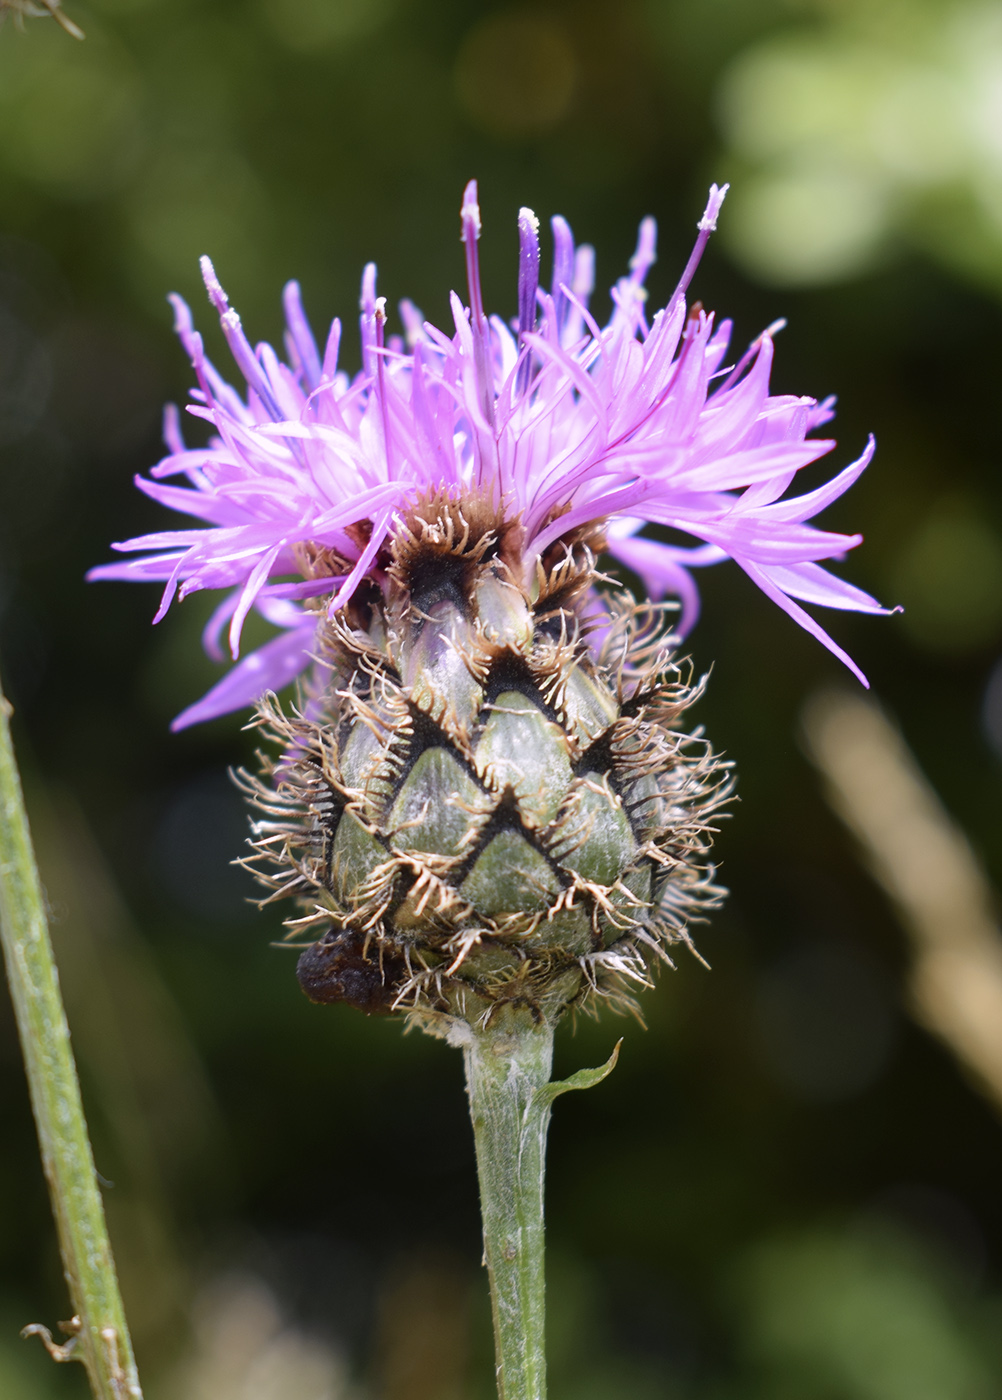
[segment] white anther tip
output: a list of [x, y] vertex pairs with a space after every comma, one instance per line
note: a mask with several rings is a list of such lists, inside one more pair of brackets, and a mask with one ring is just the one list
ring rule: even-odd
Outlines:
[[719, 187], [714, 183], [710, 188], [708, 200], [705, 211], [697, 226], [700, 231], [710, 232], [715, 231], [720, 210], [729, 189], [729, 182]]
[[478, 182], [474, 179], [469, 181], [464, 191], [463, 202], [461, 209], [462, 237], [463, 241], [467, 241], [470, 234], [477, 240], [481, 234], [481, 218], [478, 200]]

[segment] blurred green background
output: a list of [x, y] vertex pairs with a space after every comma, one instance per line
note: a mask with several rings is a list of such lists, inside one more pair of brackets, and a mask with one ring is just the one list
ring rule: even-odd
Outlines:
[[[515, 5], [449, 0], [68, 0], [83, 45], [41, 18], [0, 30], [0, 644], [96, 1147], [142, 1373], [151, 1400], [467, 1400], [491, 1395], [492, 1370], [471, 1141], [456, 1053], [396, 1025], [304, 1001], [273, 915], [250, 907], [251, 879], [227, 863], [241, 853], [245, 818], [225, 771], [252, 753], [235, 717], [171, 738], [167, 722], [216, 677], [197, 640], [212, 600], [192, 598], [154, 630], [155, 589], [82, 583], [111, 542], [166, 522], [130, 481], [158, 458], [161, 404], [185, 397], [191, 374], [171, 331], [166, 292], [188, 296], [219, 367], [229, 365], [198, 280], [197, 255], [208, 251], [252, 338], [279, 341], [281, 285], [296, 275], [316, 328], [354, 313], [362, 264], [374, 258], [390, 305], [409, 295], [440, 325], [463, 274], [457, 211], [464, 180], [480, 177], [487, 304], [514, 314], [517, 207], [562, 214], [597, 251], [600, 290], [624, 271], [643, 214], [660, 221], [651, 299], [662, 305], [688, 253], [710, 179], [734, 185], [692, 293], [735, 320], [739, 346], [780, 315], [776, 391], [839, 396], [839, 466], [877, 433], [876, 464], [825, 522], [867, 533], [844, 572], [906, 613], [889, 621], [828, 615], [1002, 888], [1002, 673], [989, 685], [1002, 645], [1002, 485], [999, 473], [1000, 302], [1002, 298], [1002, 10], [973, 0], [589, 0]], [[713, 679], [698, 718], [739, 767], [741, 801], [718, 843], [731, 901], [698, 940], [712, 974], [688, 958], [645, 999], [648, 1030], [606, 1018], [560, 1035], [557, 1072], [599, 1062], [625, 1033], [621, 1066], [602, 1088], [560, 1101], [551, 1140], [549, 1200], [553, 1374], [555, 1400], [983, 1400], [1002, 1395], [1002, 1126], [945, 1049], [911, 1022], [902, 995], [905, 935], [822, 795], [795, 737], [805, 696], [843, 679], [839, 665], [728, 566], [703, 574], [705, 609], [690, 651]], [[84, 1397], [83, 1370], [55, 1367], [17, 1328], [67, 1312], [9, 1005], [0, 1004], [0, 1396], [7, 1400]]]

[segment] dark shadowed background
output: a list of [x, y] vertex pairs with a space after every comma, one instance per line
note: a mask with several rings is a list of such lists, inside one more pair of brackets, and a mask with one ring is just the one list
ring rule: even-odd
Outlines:
[[[152, 1400], [460, 1400], [491, 1395], [492, 1369], [472, 1151], [457, 1053], [392, 1023], [304, 1001], [274, 913], [257, 913], [239, 857], [246, 819], [225, 770], [252, 757], [236, 716], [172, 737], [167, 723], [217, 676], [198, 639], [213, 600], [193, 597], [152, 628], [156, 589], [82, 582], [113, 541], [168, 523], [131, 481], [158, 458], [162, 403], [183, 398], [192, 379], [163, 297], [173, 289], [189, 298], [218, 366], [230, 366], [198, 279], [197, 255], [208, 252], [252, 340], [280, 341], [280, 288], [296, 275], [316, 329], [345, 317], [350, 366], [361, 266], [373, 258], [389, 305], [408, 295], [439, 325], [463, 273], [457, 210], [464, 181], [480, 178], [486, 302], [514, 314], [518, 206], [564, 215], [597, 252], [599, 290], [624, 271], [642, 215], [658, 217], [661, 253], [648, 285], [661, 306], [684, 264], [711, 179], [734, 186], [692, 294], [735, 321], [739, 347], [781, 315], [774, 385], [779, 392], [839, 395], [837, 466], [878, 435], [875, 465], [823, 523], [867, 534], [843, 572], [906, 614], [886, 620], [827, 614], [825, 623], [857, 659], [996, 881], [1002, 886], [1002, 678], [988, 686], [1002, 647], [1002, 483], [999, 471], [1000, 299], [1002, 295], [1002, 11], [974, 0], [592, 0], [517, 5], [432, 0], [66, 0], [83, 45], [43, 18], [0, 29], [0, 648], [110, 1220], [146, 1388]], [[560, 1101], [552, 1128], [549, 1189], [552, 1388], [556, 1400], [984, 1400], [1002, 1394], [1002, 1127], [946, 1048], [913, 1023], [902, 990], [906, 935], [823, 796], [796, 736], [806, 697], [852, 678], [729, 565], [704, 574], [704, 615], [690, 643], [697, 668], [714, 670], [698, 719], [739, 767], [741, 800], [718, 843], [730, 903], [698, 939], [712, 973], [687, 956], [644, 1002], [648, 1029], [606, 1017], [558, 1036], [558, 1073], [600, 1062], [625, 1034], [620, 1067], [601, 1088]], [[17, 1329], [67, 1312], [10, 1009], [0, 1004], [0, 1397], [84, 1397], [84, 1372], [56, 1366]]]

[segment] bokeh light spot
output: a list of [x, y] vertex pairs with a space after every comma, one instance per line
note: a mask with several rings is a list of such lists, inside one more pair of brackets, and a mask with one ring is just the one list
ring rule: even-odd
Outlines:
[[717, 99], [718, 119], [730, 146], [748, 160], [764, 162], [797, 155], [807, 145], [817, 154], [834, 147], [834, 132], [843, 141], [854, 134], [856, 147], [866, 144], [866, 128], [863, 116], [870, 91], [875, 83], [886, 89], [890, 66], [864, 52], [833, 45], [821, 53], [813, 43], [782, 39], [752, 49], [739, 57], [723, 75]]
[[485, 18], [468, 33], [459, 51], [455, 73], [456, 91], [463, 109], [476, 125], [501, 138], [523, 138], [542, 133], [557, 125], [570, 109], [577, 81], [577, 63], [571, 43], [563, 27], [552, 18], [526, 10], [512, 9]]
[[883, 87], [874, 105], [872, 116], [872, 139], [874, 150], [890, 174], [917, 185], [953, 179], [962, 172], [968, 161], [969, 138], [963, 127], [964, 95], [959, 82], [950, 74], [920, 68], [903, 71]]
[[881, 187], [856, 171], [812, 166], [786, 173], [762, 176], [738, 185], [720, 229], [735, 257], [755, 276], [774, 285], [791, 286], [818, 285], [856, 275], [872, 264], [879, 252], [885, 229], [887, 211]]
[[821, 284], [865, 269], [878, 241], [867, 242], [858, 199], [818, 204], [821, 241], [813, 253], [815, 231], [809, 224], [788, 265], [782, 239], [771, 234], [770, 221], [796, 187], [837, 176], [850, 188], [869, 189], [882, 226], [897, 236], [885, 242], [888, 255], [897, 257], [909, 244], [997, 290], [999, 279], [998, 233], [1002, 222], [1002, 19], [998, 5], [953, 0], [941, 6], [910, 6], [907, 23], [889, 20], [891, 9], [883, 5], [822, 6], [828, 14], [817, 28], [791, 26], [737, 54], [719, 78], [716, 116], [728, 147], [742, 166], [729, 174], [749, 213], [734, 250], [754, 274], [780, 284]]

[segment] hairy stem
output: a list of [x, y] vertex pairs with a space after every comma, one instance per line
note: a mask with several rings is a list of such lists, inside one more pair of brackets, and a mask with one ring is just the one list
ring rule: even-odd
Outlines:
[[552, 1063], [553, 1027], [534, 1023], [530, 1015], [509, 1010], [485, 1029], [473, 1029], [464, 1047], [468, 1095], [475, 1137], [486, 1259], [489, 1272], [495, 1336], [499, 1400], [545, 1400], [544, 1185], [546, 1139], [553, 1097], [545, 1091]]
[[5, 963], [23, 1052], [44, 1170], [49, 1186], [64, 1268], [74, 1310], [75, 1339], [61, 1349], [46, 1340], [51, 1353], [59, 1359], [80, 1358], [86, 1366], [95, 1400], [141, 1400], [141, 1393], [107, 1231], [49, 935], [42, 890], [35, 861], [9, 727], [10, 708], [0, 692], [0, 925]]

